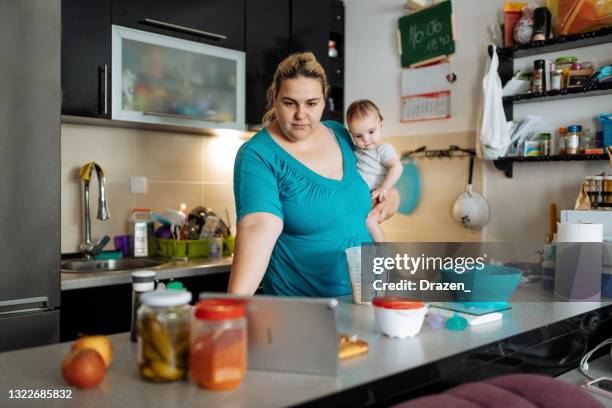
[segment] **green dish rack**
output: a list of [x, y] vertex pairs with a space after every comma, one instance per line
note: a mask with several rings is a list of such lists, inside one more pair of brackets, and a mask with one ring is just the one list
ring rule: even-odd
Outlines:
[[189, 259], [209, 256], [210, 248], [210, 242], [208, 239], [192, 240], [170, 240], [158, 239], [158, 254], [164, 257], [185, 257]]

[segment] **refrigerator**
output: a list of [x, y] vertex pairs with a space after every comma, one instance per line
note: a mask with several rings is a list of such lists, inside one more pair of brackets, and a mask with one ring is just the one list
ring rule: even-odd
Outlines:
[[59, 342], [60, 268], [60, 43], [61, 34], [60, 17], [60, 0], [0, 0], [0, 251], [0, 351], [4, 351]]

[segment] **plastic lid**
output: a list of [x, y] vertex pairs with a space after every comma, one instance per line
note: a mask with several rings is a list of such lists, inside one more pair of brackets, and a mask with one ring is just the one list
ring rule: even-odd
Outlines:
[[195, 310], [195, 317], [199, 319], [210, 320], [224, 320], [237, 319], [243, 317], [245, 314], [245, 301], [236, 299], [211, 298], [211, 299], [200, 300], [196, 305]]
[[166, 285], [166, 289], [171, 290], [185, 290], [185, 288], [181, 281], [172, 281]]
[[151, 212], [151, 209], [147, 208], [134, 208], [130, 210], [133, 212]]
[[148, 292], [142, 295], [140, 299], [142, 304], [154, 307], [163, 307], [184, 305], [189, 303], [192, 297], [191, 293], [185, 290], [184, 291], [174, 290], [158, 290], [156, 291]]
[[582, 130], [582, 126], [578, 125], [570, 125], [572, 126], [568, 126], [567, 129], [568, 132], [580, 132]]
[[419, 301], [412, 301], [407, 298], [400, 297], [396, 296], [387, 296], [385, 297], [380, 297], [374, 298], [372, 302], [373, 306], [379, 307], [387, 309], [415, 309], [424, 307], [423, 303]]
[[155, 271], [147, 270], [140, 270], [131, 273], [132, 279], [132, 281], [136, 283], [145, 282], [150, 282], [154, 281], [156, 276], [156, 272]]
[[559, 133], [562, 134], [566, 134], [567, 132], [567, 128], [563, 127], [562, 126], [559, 130]]
[[551, 134], [549, 133], [541, 133], [539, 136], [540, 140], [550, 140], [551, 138]]

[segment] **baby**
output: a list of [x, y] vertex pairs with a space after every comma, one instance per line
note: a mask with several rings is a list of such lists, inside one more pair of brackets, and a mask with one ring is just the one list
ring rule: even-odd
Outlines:
[[[359, 100], [352, 103], [347, 110], [346, 118], [349, 129], [356, 147], [355, 152], [358, 161], [357, 166], [358, 170], [370, 189], [373, 206], [386, 199], [389, 190], [399, 179], [403, 171], [403, 167], [395, 150], [390, 144], [381, 144], [383, 118], [377, 106], [369, 100]], [[385, 235], [375, 216], [371, 216], [365, 221], [369, 232], [375, 242], [385, 242]]]

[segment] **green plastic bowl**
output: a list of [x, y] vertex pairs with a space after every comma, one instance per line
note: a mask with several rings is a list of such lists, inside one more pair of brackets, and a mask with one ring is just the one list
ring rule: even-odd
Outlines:
[[522, 275], [522, 271], [516, 268], [500, 265], [492, 265], [486, 264], [482, 270], [473, 269], [460, 274], [448, 269], [441, 270], [441, 281], [451, 283], [464, 283], [465, 291], [459, 290], [455, 291], [456, 300], [459, 302], [507, 302], [519, 285]]

